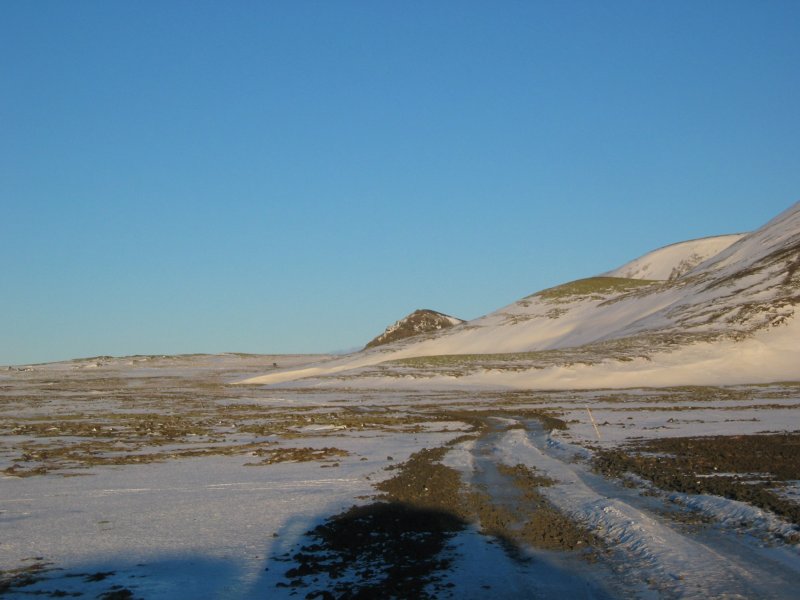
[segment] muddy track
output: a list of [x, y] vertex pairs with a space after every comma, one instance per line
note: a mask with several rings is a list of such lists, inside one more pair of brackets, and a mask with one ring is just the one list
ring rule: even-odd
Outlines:
[[[372, 504], [354, 507], [330, 518], [305, 534], [297, 550], [273, 559], [291, 564], [278, 587], [313, 598], [437, 598], [449, 596], [448, 572], [459, 557], [448, 542], [459, 532], [477, 526], [484, 537], [484, 543], [499, 543], [511, 560], [523, 565], [532, 559], [532, 550], [539, 549], [574, 555], [575, 560], [596, 561], [601, 540], [558, 510], [539, 490], [553, 482], [521, 464], [511, 467], [496, 463], [487, 457], [477, 459], [474, 477], [464, 477], [455, 469], [441, 464], [451, 446], [420, 450], [404, 463], [390, 468], [395, 475], [375, 486], [380, 493]], [[491, 447], [503, 430], [498, 430], [490, 417], [481, 421], [478, 454], [488, 456], [483, 450]], [[587, 587], [582, 581], [565, 586], [562, 592], [584, 594]], [[600, 599], [609, 597], [598, 589], [592, 589], [588, 597]], [[532, 587], [523, 583], [519, 586], [530, 591]]]
[[[347, 510], [306, 534], [305, 541], [294, 554], [281, 557], [293, 564], [280, 586], [306, 594], [306, 598], [449, 597], [448, 574], [459, 559], [450, 542], [460, 531], [477, 527], [486, 543], [499, 543], [509, 558], [519, 564], [517, 588], [526, 590], [525, 597], [549, 596], [555, 593], [600, 599], [610, 597], [635, 598], [652, 593], [661, 598], [775, 598], [774, 589], [793, 589], [800, 581], [798, 569], [763, 558], [753, 540], [712, 525], [714, 521], [670, 502], [667, 495], [648, 491], [594, 471], [590, 462], [579, 458], [575, 450], [554, 445], [538, 419], [516, 419], [482, 416], [478, 434], [447, 447], [420, 451], [403, 464], [393, 467], [394, 476], [376, 486], [381, 493], [375, 503]], [[559, 581], [545, 592], [537, 591], [537, 580], [526, 571], [525, 562], [537, 561], [540, 552], [551, 552], [574, 573], [594, 573], [595, 583]], [[442, 464], [449, 452], [459, 454], [468, 467], [457, 469]]]
[[589, 463], [577, 459], [575, 454], [551, 443], [548, 434], [536, 423], [530, 423], [522, 435], [519, 430], [506, 433], [506, 439], [497, 441], [500, 446], [513, 447], [515, 456], [522, 456], [560, 483], [545, 491], [550, 500], [605, 541], [610, 551], [606, 558], [631, 597], [635, 597], [642, 582], [662, 598], [763, 598], [776, 597], [774, 589], [791, 589], [800, 583], [800, 572], [797, 567], [772, 561], [763, 556], [752, 539], [719, 528], [690, 526], [675, 517], [675, 506], [668, 501], [666, 495], [658, 496], [627, 485], [623, 481], [608, 479], [593, 471]]
[[476, 441], [472, 453], [475, 467], [470, 482], [472, 488], [478, 490], [473, 492], [473, 501], [482, 531], [487, 534], [497, 536], [506, 541], [506, 547], [518, 548], [526, 546], [550, 550], [567, 551], [582, 551], [601, 546], [601, 541], [589, 531], [556, 509], [541, 490], [554, 484], [553, 480], [539, 473], [533, 468], [520, 464], [511, 465], [498, 463], [492, 452], [508, 429], [490, 420], [489, 430]]

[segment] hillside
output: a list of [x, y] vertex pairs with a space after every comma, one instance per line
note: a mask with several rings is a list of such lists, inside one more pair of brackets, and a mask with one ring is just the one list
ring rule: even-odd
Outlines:
[[[639, 259], [639, 265], [650, 265], [655, 276], [687, 268], [686, 257], [711, 255], [676, 278], [664, 280], [641, 279], [645, 268], [629, 272], [637, 278], [599, 276], [540, 291], [483, 317], [419, 340], [403, 340], [302, 370], [284, 371], [248, 380], [244, 383], [278, 383], [299, 378], [328, 376], [344, 372], [350, 386], [361, 380], [373, 385], [377, 376], [387, 385], [412, 385], [416, 379], [447, 381], [448, 385], [479, 385], [525, 387], [580, 387], [644, 385], [756, 382], [797, 379], [800, 354], [795, 308], [800, 297], [800, 202], [751, 234], [708, 239], [698, 247], [697, 241], [656, 251]], [[723, 247], [716, 255], [710, 250]]]
[[744, 234], [732, 234], [698, 239], [681, 242], [660, 248], [631, 261], [620, 267], [603, 275], [610, 277], [656, 280], [671, 280], [679, 278], [703, 262], [716, 255], [746, 235]]

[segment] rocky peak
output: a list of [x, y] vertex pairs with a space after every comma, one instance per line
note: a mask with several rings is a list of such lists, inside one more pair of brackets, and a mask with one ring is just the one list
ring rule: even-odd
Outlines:
[[464, 322], [460, 319], [428, 309], [419, 309], [391, 325], [381, 334], [367, 344], [366, 349], [422, 334], [445, 329]]

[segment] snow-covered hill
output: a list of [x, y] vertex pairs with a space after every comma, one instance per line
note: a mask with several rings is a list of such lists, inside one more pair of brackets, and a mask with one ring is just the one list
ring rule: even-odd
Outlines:
[[747, 234], [731, 234], [686, 241], [659, 248], [620, 267], [604, 274], [603, 276], [649, 280], [671, 280], [680, 277], [701, 263], [716, 255]]
[[381, 385], [412, 385], [421, 378], [451, 385], [482, 385], [524, 387], [580, 387], [759, 382], [800, 379], [800, 328], [794, 311], [800, 299], [800, 202], [751, 234], [696, 241], [663, 248], [641, 258], [629, 276], [650, 272], [653, 276], [684, 269], [704, 256], [709, 256], [679, 276], [661, 281], [603, 276], [572, 282], [533, 294], [486, 316], [428, 336], [401, 341], [300, 370], [284, 371], [251, 379], [245, 383], [278, 383], [300, 378], [337, 375], [355, 386], [360, 380], [375, 386], [374, 378], [381, 377]]

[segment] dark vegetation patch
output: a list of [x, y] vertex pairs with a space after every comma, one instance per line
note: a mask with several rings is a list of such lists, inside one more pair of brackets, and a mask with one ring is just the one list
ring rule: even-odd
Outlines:
[[610, 277], [594, 277], [578, 280], [561, 285], [538, 292], [533, 295], [549, 300], [555, 300], [578, 296], [587, 296], [602, 299], [605, 295], [623, 293], [631, 290], [656, 284], [663, 284], [663, 281]]
[[326, 437], [345, 435], [352, 431], [423, 432], [425, 423], [446, 419], [443, 415], [373, 407], [281, 405], [281, 398], [272, 404], [252, 400], [253, 388], [226, 386], [213, 381], [184, 378], [88, 378], [72, 373], [64, 380], [31, 377], [18, 385], [22, 388], [0, 407], [0, 436], [11, 436], [0, 448], [0, 472], [10, 476], [27, 477], [60, 472], [70, 474], [97, 466], [144, 464], [176, 459], [207, 456], [260, 455], [279, 438]]
[[[436, 598], [435, 594], [426, 593], [425, 588], [438, 580], [437, 573], [448, 568], [451, 560], [441, 555], [446, 541], [465, 526], [464, 522], [449, 512], [390, 502], [354, 507], [312, 530], [308, 535], [312, 542], [291, 557], [298, 564], [284, 574], [291, 582], [283, 586], [296, 588], [309, 587], [307, 598]], [[318, 577], [325, 574], [331, 580], [319, 589], [305, 583], [309, 577]]]
[[552, 480], [521, 464], [515, 466], [499, 465], [498, 470], [511, 481], [521, 494], [518, 511], [523, 515], [523, 523], [517, 537], [523, 542], [537, 548], [566, 551], [585, 550], [592, 546], [600, 546], [600, 541], [585, 528], [566, 516], [554, 507], [539, 490], [554, 484]]
[[[566, 430], [568, 426], [567, 422], [560, 418], [561, 414], [557, 411], [538, 408], [514, 407], [506, 407], [498, 405], [493, 408], [465, 409], [439, 409], [438, 417], [433, 415], [427, 420], [439, 419], [449, 421], [458, 421], [471, 425], [473, 433], [483, 433], [489, 428], [488, 420], [495, 418], [506, 418], [518, 420], [527, 420], [534, 419], [540, 422], [545, 430], [549, 431], [554, 429], [561, 430]], [[521, 423], [519, 427], [525, 427]]]
[[515, 372], [542, 369], [555, 366], [594, 365], [611, 361], [629, 362], [637, 359], [650, 360], [654, 354], [698, 342], [710, 342], [731, 336], [722, 332], [708, 331], [703, 332], [674, 330], [641, 333], [633, 336], [600, 341], [569, 348], [524, 352], [477, 354], [460, 354], [421, 356], [387, 361], [373, 367], [371, 371], [365, 369], [356, 374], [338, 376], [344, 380], [372, 375], [379, 376], [414, 377], [423, 379], [438, 376], [449, 376], [458, 377], [481, 371], [492, 371]]
[[420, 309], [415, 311], [389, 327], [381, 334], [368, 343], [364, 348], [371, 348], [419, 335], [425, 333], [430, 333], [455, 326], [449, 316], [427, 309]]
[[111, 576], [115, 575], [115, 572], [111, 571], [106, 572], [98, 572], [91, 574], [85, 576], [85, 581], [90, 582], [97, 582], [102, 581]]
[[661, 489], [693, 494], [711, 494], [748, 503], [773, 513], [800, 527], [800, 505], [776, 493], [787, 482], [800, 480], [800, 433], [769, 434], [703, 437], [697, 438], [666, 438], [628, 444], [621, 448], [598, 451], [595, 458], [595, 468], [606, 476], [622, 477], [625, 473], [633, 473], [649, 480]]
[[585, 528], [559, 511], [541, 492], [539, 488], [553, 486], [553, 480], [522, 464], [511, 466], [499, 464], [497, 470], [504, 480], [501, 493], [484, 487], [474, 487], [466, 494], [467, 512], [471, 518], [479, 520], [482, 533], [497, 538], [509, 556], [516, 560], [525, 560], [524, 547], [529, 546], [541, 549], [559, 551], [585, 551], [584, 556], [591, 559], [596, 556], [593, 549], [601, 547], [602, 542]]
[[[117, 574], [113, 571], [89, 573], [82, 572], [62, 573], [53, 577], [54, 572], [63, 571], [52, 567], [51, 563], [43, 562], [41, 557], [37, 557], [34, 563], [28, 566], [6, 571], [0, 571], [0, 597], [13, 594], [16, 599], [23, 596], [54, 598], [64, 598], [89, 596], [107, 600], [132, 600], [135, 596], [130, 590], [120, 585], [112, 585], [103, 592], [95, 596], [93, 592], [87, 590], [81, 591], [66, 591], [57, 587], [59, 582], [63, 583], [67, 580], [79, 579], [88, 584], [95, 584], [101, 582]], [[28, 589], [35, 584], [42, 584], [35, 589]]]
[[733, 285], [739, 280], [759, 273], [776, 265], [781, 265], [785, 273], [782, 286], [789, 291], [796, 291], [797, 286], [796, 275], [800, 266], [800, 239], [796, 239], [793, 243], [783, 244], [780, 248], [761, 258], [750, 266], [738, 270], [732, 274], [714, 279], [705, 289], [711, 289]]
[[6, 570], [0, 570], [0, 596], [13, 592], [32, 585], [45, 579], [45, 574], [52, 570], [50, 563], [42, 562], [38, 560], [32, 564], [21, 568]]
[[458, 472], [439, 463], [447, 452], [448, 448], [422, 449], [410, 457], [408, 461], [393, 469], [399, 472], [389, 479], [379, 483], [374, 486], [383, 493], [379, 498], [386, 501], [403, 503], [422, 508], [430, 508], [460, 512], [462, 485]]
[[538, 420], [546, 431], [558, 430], [568, 430], [568, 424], [562, 419], [553, 415], [552, 413], [544, 411], [527, 411], [524, 415], [525, 418], [534, 418]]
[[518, 464], [512, 467], [505, 464], [499, 464], [498, 467], [499, 472], [512, 480], [513, 484], [518, 488], [525, 491], [542, 487], [549, 487], [555, 484], [554, 480], [546, 476], [538, 474], [535, 469], [530, 468], [522, 464]]
[[438, 463], [447, 449], [421, 450], [397, 468], [398, 474], [377, 486], [382, 493], [379, 501], [363, 506], [356, 506], [331, 518], [305, 535], [308, 542], [297, 552], [276, 559], [297, 563], [284, 574], [288, 581], [279, 582], [277, 586], [296, 590], [307, 590], [306, 598], [370, 599], [375, 598], [435, 598], [441, 590], [439, 574], [450, 566], [452, 560], [443, 553], [447, 541], [468, 523], [452, 508], [461, 504], [461, 483], [458, 473]]
[[715, 522], [714, 518], [698, 510], [695, 510], [679, 504], [669, 507], [656, 511], [659, 515], [688, 528], [698, 529]]
[[263, 460], [257, 463], [246, 463], [247, 466], [267, 465], [282, 462], [302, 462], [319, 461], [348, 456], [350, 453], [345, 450], [333, 447], [314, 448], [308, 447], [300, 448], [280, 448], [264, 450], [260, 450], [255, 453], [259, 456], [266, 456]]
[[[187, 448], [175, 448], [158, 452], [148, 452], [137, 449], [122, 449], [118, 447], [95, 443], [81, 443], [64, 446], [25, 445], [26, 449], [17, 462], [0, 471], [6, 475], [18, 477], [28, 477], [47, 474], [51, 472], [63, 472], [70, 469], [83, 469], [95, 466], [146, 464], [184, 458], [238, 455], [246, 453], [257, 455], [265, 451], [265, 446], [272, 445], [272, 441], [248, 444], [227, 445]], [[73, 470], [70, 475], [76, 474]]]
[[[728, 274], [701, 273], [689, 280], [703, 292], [712, 291], [715, 295], [705, 302], [696, 304], [689, 311], [679, 307], [670, 315], [676, 317], [676, 324], [687, 328], [719, 322], [721, 330], [727, 329], [727, 338], [742, 339], [761, 329], [785, 325], [795, 312], [795, 308], [800, 302], [800, 279], [797, 275], [800, 264], [800, 240], [796, 237], [777, 249], [744, 268]], [[769, 297], [764, 298], [762, 293], [767, 290], [771, 292]]]
[[98, 596], [101, 600], [131, 600], [135, 597], [133, 593], [128, 589], [121, 586], [113, 586], [110, 590], [103, 593]]

